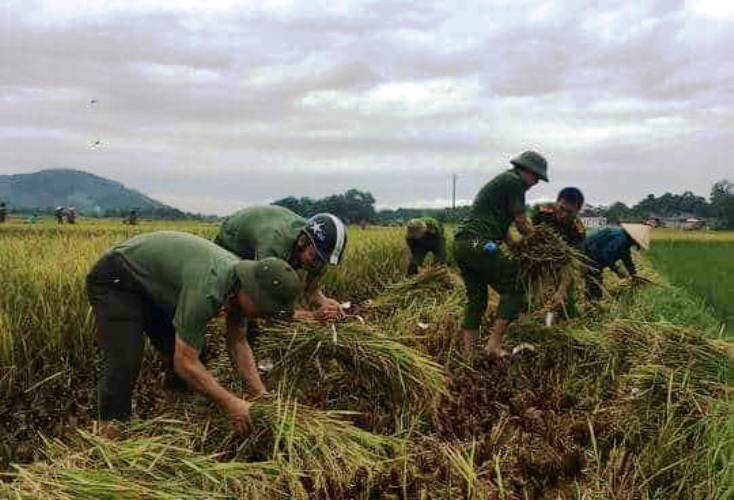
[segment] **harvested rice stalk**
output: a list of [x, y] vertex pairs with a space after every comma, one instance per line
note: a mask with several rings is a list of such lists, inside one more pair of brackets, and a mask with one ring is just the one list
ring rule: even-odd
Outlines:
[[315, 380], [304, 376], [315, 368], [324, 367], [336, 362], [347, 376], [349, 385], [363, 388], [370, 395], [380, 395], [395, 407], [429, 408], [436, 399], [447, 392], [447, 377], [443, 367], [433, 360], [401, 342], [386, 336], [373, 327], [353, 321], [347, 321], [326, 326], [313, 323], [286, 324], [266, 329], [259, 342], [259, 356], [275, 359], [274, 374], [292, 381], [303, 381], [312, 385]]
[[280, 486], [280, 467], [272, 462], [222, 462], [217, 455], [206, 455], [193, 451], [190, 441], [193, 435], [183, 429], [180, 422], [159, 419], [129, 426], [126, 440], [109, 440], [80, 430], [78, 435], [69, 445], [57, 440], [45, 440], [46, 461], [24, 466], [15, 466], [15, 481], [0, 487], [0, 496], [12, 498], [56, 498], [61, 499], [136, 498], [159, 499], [198, 498], [282, 498], [285, 493]]
[[322, 411], [277, 396], [272, 399], [259, 400], [252, 410], [255, 426], [255, 430], [242, 446], [268, 452], [271, 460], [281, 465], [283, 469], [299, 471], [305, 476], [311, 493], [317, 493], [322, 497], [341, 493], [358, 482], [368, 484], [391, 465], [393, 459], [405, 446], [402, 440], [393, 437], [378, 435], [359, 429], [346, 419], [352, 412]]
[[391, 314], [396, 311], [410, 307], [415, 304], [425, 303], [429, 299], [437, 300], [456, 287], [460, 282], [458, 277], [446, 266], [433, 266], [418, 274], [391, 285], [371, 302], [369, 310], [382, 315]]
[[560, 235], [553, 229], [543, 225], [538, 225], [533, 233], [508, 246], [511, 258], [517, 262], [520, 272], [520, 277], [526, 287], [529, 302], [536, 306], [541, 306], [549, 302], [555, 294], [562, 293], [570, 287], [580, 283], [583, 279], [588, 266], [587, 259], [583, 253], [567, 245]]

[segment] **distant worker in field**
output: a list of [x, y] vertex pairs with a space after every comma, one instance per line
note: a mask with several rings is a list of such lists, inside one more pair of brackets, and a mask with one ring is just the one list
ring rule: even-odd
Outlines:
[[102, 432], [114, 433], [114, 426], [108, 425], [111, 420], [125, 420], [130, 417], [132, 393], [141, 364], [145, 343], [143, 331], [162, 357], [168, 368], [194, 389], [208, 397], [228, 413], [233, 427], [239, 433], [247, 432], [250, 425], [250, 403], [222, 387], [200, 360], [200, 351], [204, 345], [206, 324], [223, 309], [226, 313], [227, 341], [230, 356], [251, 393], [260, 395], [266, 392], [257, 370], [256, 362], [242, 326], [242, 319], [274, 316], [291, 317], [293, 304], [302, 289], [297, 274], [286, 262], [272, 257], [258, 261], [245, 261], [207, 240], [190, 234], [171, 231], [162, 231], [139, 235], [109, 249], [90, 271], [86, 280], [88, 297], [95, 314], [98, 344], [102, 355], [102, 373], [98, 390], [98, 416]]
[[37, 213], [35, 212], [33, 212], [28, 218], [26, 222], [29, 224], [35, 225], [37, 223], [38, 217]]
[[637, 277], [636, 267], [632, 259], [631, 252], [632, 248], [648, 250], [650, 245], [650, 227], [642, 224], [621, 224], [621, 227], [605, 227], [591, 234], [585, 241], [584, 250], [591, 263], [592, 269], [587, 272], [586, 287], [587, 300], [596, 301], [602, 298], [603, 270], [608, 268], [615, 272], [621, 279], [627, 276], [618, 265], [618, 261], [622, 261], [629, 277], [633, 279]]
[[5, 202], [0, 202], [0, 223], [5, 223], [7, 219], [8, 211], [7, 207]]
[[504, 335], [511, 322], [527, 309], [527, 304], [524, 287], [520, 281], [518, 267], [506, 254], [502, 244], [507, 240], [509, 227], [514, 223], [521, 234], [528, 235], [533, 231], [533, 226], [526, 214], [525, 193], [541, 179], [547, 182], [547, 160], [537, 152], [526, 151], [510, 160], [513, 168], [498, 175], [484, 186], [476, 196], [469, 214], [456, 229], [454, 245], [454, 255], [465, 284], [467, 298], [462, 325], [464, 347], [467, 354], [473, 351], [478, 336], [480, 324], [488, 303], [488, 284], [501, 295], [497, 311], [497, 318], [491, 329], [489, 340], [484, 352], [490, 356], [501, 357], [507, 355], [502, 346]]
[[68, 207], [66, 211], [66, 220], [68, 224], [75, 224], [77, 216], [77, 211], [75, 207]]
[[409, 276], [414, 275], [418, 272], [418, 268], [422, 266], [425, 258], [429, 253], [433, 254], [434, 263], [443, 264], [446, 262], [446, 248], [444, 230], [443, 225], [435, 219], [430, 217], [422, 217], [409, 220], [406, 227], [406, 242], [410, 251], [411, 257], [407, 273]]
[[[559, 192], [555, 203], [537, 204], [531, 211], [531, 219], [534, 225], [546, 225], [554, 229], [564, 240], [570, 246], [582, 252], [586, 233], [585, 227], [577, 215], [584, 203], [584, 197], [581, 191], [575, 187], [566, 187]], [[560, 308], [565, 299], [564, 313], [569, 317], [575, 317], [578, 313], [576, 302], [576, 292], [574, 283], [569, 283], [570, 288], [561, 292], [555, 297], [553, 306]]]
[[125, 222], [126, 224], [131, 225], [137, 225], [138, 223], [138, 213], [137, 209], [131, 209]]
[[242, 209], [226, 219], [221, 225], [214, 242], [244, 259], [257, 260], [268, 257], [278, 257], [288, 262], [294, 269], [305, 272], [304, 282], [305, 298], [307, 305], [318, 308], [314, 311], [297, 308], [294, 319], [318, 318], [323, 319], [334, 319], [343, 315], [339, 302], [324, 295], [319, 282], [328, 265], [336, 265], [340, 263], [347, 243], [347, 228], [339, 218], [329, 213], [318, 214], [306, 219], [281, 206], [269, 205]]
[[55, 210], [54, 211], [54, 215], [56, 218], [57, 224], [63, 224], [64, 220], [64, 216], [65, 208], [61, 206], [57, 206]]

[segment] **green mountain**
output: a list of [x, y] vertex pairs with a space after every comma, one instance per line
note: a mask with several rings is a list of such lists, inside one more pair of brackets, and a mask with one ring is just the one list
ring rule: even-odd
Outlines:
[[70, 169], [50, 169], [28, 174], [0, 175], [0, 201], [4, 201], [15, 211], [28, 211], [37, 210], [43, 212], [52, 211], [56, 206], [76, 207], [81, 214], [115, 216], [127, 214], [130, 209], [137, 208], [142, 216], [166, 218], [182, 218], [188, 216], [184, 212], [153, 199], [135, 190], [126, 187], [121, 183], [82, 171]]

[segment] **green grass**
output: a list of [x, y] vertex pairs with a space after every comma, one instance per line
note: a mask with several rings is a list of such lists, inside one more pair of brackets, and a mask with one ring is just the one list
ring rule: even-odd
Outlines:
[[729, 338], [734, 337], [734, 233], [695, 233], [687, 232], [681, 234], [669, 233], [657, 234], [649, 255], [653, 264], [672, 284], [685, 287], [704, 299], [715, 309], [717, 316], [725, 326], [725, 336]]

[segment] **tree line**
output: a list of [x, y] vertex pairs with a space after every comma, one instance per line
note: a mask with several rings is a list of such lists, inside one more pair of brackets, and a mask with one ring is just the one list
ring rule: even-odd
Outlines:
[[679, 194], [665, 193], [660, 197], [650, 194], [632, 207], [620, 202], [615, 203], [607, 207], [598, 207], [593, 211], [612, 220], [627, 221], [643, 221], [652, 217], [668, 218], [683, 216], [692, 216], [701, 218], [714, 219], [717, 226], [724, 228], [734, 228], [734, 184], [727, 180], [721, 180], [713, 185], [708, 200], [689, 191]]
[[[590, 214], [605, 217], [610, 220], [634, 222], [646, 220], [651, 217], [675, 217], [683, 215], [714, 219], [716, 227], [734, 229], [734, 183], [727, 180], [721, 180], [712, 187], [708, 200], [689, 191], [679, 194], [666, 193], [660, 196], [650, 194], [632, 207], [620, 202], [607, 206], [590, 207]], [[344, 193], [317, 199], [306, 197], [297, 198], [292, 196], [275, 201], [273, 204], [285, 207], [302, 216], [307, 217], [323, 212], [333, 213], [348, 223], [356, 223], [367, 222], [377, 224], [393, 224], [402, 223], [414, 217], [428, 216], [433, 217], [442, 222], [458, 222], [468, 214], [470, 207], [431, 209], [405, 208], [375, 210], [375, 199], [371, 193], [354, 189], [350, 189]]]

